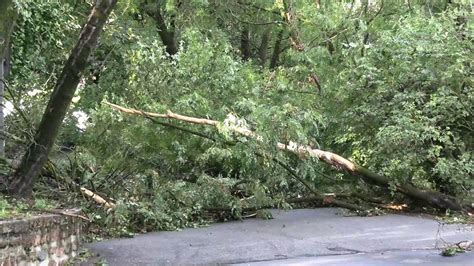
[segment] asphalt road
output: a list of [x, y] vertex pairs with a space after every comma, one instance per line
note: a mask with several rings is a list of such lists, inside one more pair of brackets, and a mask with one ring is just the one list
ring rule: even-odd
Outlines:
[[451, 257], [443, 257], [439, 255], [441, 249], [447, 245], [466, 240], [474, 241], [474, 229], [470, 225], [442, 224], [434, 220], [420, 216], [388, 215], [373, 217], [347, 217], [342, 210], [333, 208], [323, 209], [304, 209], [288, 211], [273, 211], [274, 220], [251, 219], [217, 224], [204, 228], [190, 229], [174, 232], [159, 232], [140, 235], [133, 238], [108, 240], [89, 244], [90, 251], [98, 255], [98, 259], [105, 259], [108, 265], [165, 265], [228, 264], [255, 265], [390, 265], [411, 264], [448, 265], [474, 265], [474, 251]]

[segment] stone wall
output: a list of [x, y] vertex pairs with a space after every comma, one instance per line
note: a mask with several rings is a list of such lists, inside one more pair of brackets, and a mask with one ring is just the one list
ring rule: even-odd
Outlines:
[[[80, 218], [57, 214], [45, 214], [26, 218], [0, 221], [0, 266], [21, 265], [64, 265], [68, 259], [77, 256], [80, 241], [81, 229], [81, 222]], [[70, 210], [65, 213], [78, 214], [78, 210]]]

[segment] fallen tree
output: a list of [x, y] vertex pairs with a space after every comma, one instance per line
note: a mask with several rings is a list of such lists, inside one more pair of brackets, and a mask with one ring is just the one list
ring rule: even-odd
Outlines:
[[[287, 144], [278, 142], [276, 145], [278, 149], [290, 152], [299, 155], [300, 157], [309, 156], [320, 160], [330, 165], [340, 171], [344, 171], [354, 176], [358, 177], [382, 187], [392, 187], [391, 181], [389, 178], [371, 171], [341, 156], [328, 151], [317, 149], [312, 147], [291, 142]], [[209, 119], [186, 116], [174, 113], [168, 110], [166, 114], [147, 112], [135, 109], [127, 108], [112, 103], [104, 102], [113, 108], [127, 114], [136, 115], [151, 118], [162, 118], [173, 119], [193, 124], [206, 125], [217, 127], [221, 124], [225, 124], [226, 128], [231, 131], [241, 135], [259, 140], [263, 139], [249, 129], [239, 126], [232, 121], [236, 117], [231, 117], [224, 122]], [[431, 191], [421, 190], [409, 184], [395, 184], [396, 191], [402, 193], [427, 205], [440, 209], [447, 209], [459, 211], [465, 210], [468, 211], [473, 211], [473, 203], [468, 203], [462, 204], [457, 198], [435, 191]]]
[[[369, 210], [361, 206], [359, 206], [340, 200], [334, 198], [336, 197], [325, 195], [316, 190], [312, 185], [301, 177], [289, 166], [282, 161], [276, 158], [272, 157], [271, 160], [276, 163], [288, 172], [293, 179], [300, 183], [310, 191], [313, 195], [312, 199], [316, 202], [324, 206], [333, 206], [346, 208], [354, 211], [364, 213], [368, 213]], [[164, 122], [158, 121], [154, 119], [155, 117], [144, 114], [145, 117], [149, 119], [153, 122], [163, 126], [178, 130], [201, 137], [213, 141], [217, 140], [211, 137], [211, 136], [172, 124]], [[191, 118], [174, 114], [169, 114], [178, 120], [183, 119], [188, 119], [188, 122], [199, 124], [204, 123], [210, 123], [207, 125], [212, 125], [217, 126], [217, 124], [213, 124], [212, 120], [203, 120], [198, 118], [196, 119]], [[251, 134], [251, 131], [242, 130], [240, 134]], [[261, 157], [269, 157], [257, 152], [255, 152], [255, 155]], [[106, 103], [117, 108], [122, 108], [122, 107], [108, 103]]]

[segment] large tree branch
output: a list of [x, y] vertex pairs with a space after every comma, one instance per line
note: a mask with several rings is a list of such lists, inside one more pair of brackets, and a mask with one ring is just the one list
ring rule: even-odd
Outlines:
[[[175, 118], [175, 119], [188, 122], [193, 121], [192, 123], [207, 125], [213, 124], [214, 120], [209, 120], [207, 119], [199, 121], [190, 117], [184, 116], [179, 116], [170, 111], [165, 115], [140, 111], [135, 109], [130, 109], [106, 102], [105, 103], [118, 110], [127, 113], [135, 115], [141, 115], [155, 123], [195, 135], [212, 141], [216, 141], [216, 139], [204, 134], [197, 132], [172, 124], [159, 121], [155, 118]], [[305, 186], [313, 195], [314, 201], [318, 201], [324, 205], [341, 207], [356, 211], [365, 211], [367, 210], [359, 206], [329, 197], [322, 194], [315, 189], [305, 180], [299, 176], [297, 174], [294, 170], [282, 161], [273, 157], [271, 159], [289, 173], [291, 177]], [[262, 153], [255, 152], [256, 156], [264, 157]], [[245, 133], [241, 133], [247, 136], [252, 136], [250, 132]], [[181, 119], [176, 118], [180, 117]]]
[[[290, 152], [302, 156], [309, 156], [320, 160], [330, 165], [338, 170], [346, 172], [354, 176], [358, 176], [379, 186], [388, 187], [393, 185], [390, 179], [369, 170], [341, 156], [331, 152], [318, 149], [312, 147], [291, 142], [287, 144], [278, 142], [276, 145], [278, 149]], [[442, 209], [463, 210], [463, 209], [472, 210], [472, 204], [462, 204], [454, 197], [435, 191], [424, 191], [408, 184], [395, 184], [396, 190], [412, 198], [422, 201], [431, 206]], [[190, 117], [181, 115], [168, 111], [167, 114], [161, 114], [146, 112], [134, 109], [130, 109], [106, 102], [105, 103], [122, 112], [134, 115], [148, 116], [162, 118], [169, 118], [191, 123], [197, 124], [217, 126], [221, 124], [221, 122], [214, 120]], [[240, 127], [230, 124], [227, 128], [236, 133], [259, 140], [262, 138], [249, 129]]]

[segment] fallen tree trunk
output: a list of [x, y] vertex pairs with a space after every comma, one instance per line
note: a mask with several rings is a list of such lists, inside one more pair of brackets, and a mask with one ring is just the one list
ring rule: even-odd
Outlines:
[[[288, 144], [276, 143], [278, 149], [294, 153], [300, 156], [309, 156], [320, 160], [330, 165], [338, 170], [343, 171], [380, 186], [387, 187], [392, 185], [390, 179], [369, 170], [339, 155], [324, 150], [316, 149], [306, 145], [302, 145], [292, 142]], [[441, 209], [448, 209], [460, 211], [465, 210], [473, 211], [473, 204], [462, 204], [454, 197], [435, 191], [423, 191], [409, 184], [400, 184], [395, 186], [396, 190], [414, 199], [419, 200], [430, 206]], [[166, 114], [162, 114], [146, 112], [139, 110], [127, 108], [110, 103], [104, 102], [113, 108], [122, 112], [129, 114], [155, 118], [167, 118], [195, 124], [205, 125], [209, 125], [217, 127], [221, 122], [215, 120], [192, 117], [176, 114], [168, 110]], [[229, 130], [242, 135], [260, 140], [262, 138], [249, 129], [236, 126], [235, 123], [227, 123], [226, 125]]]

